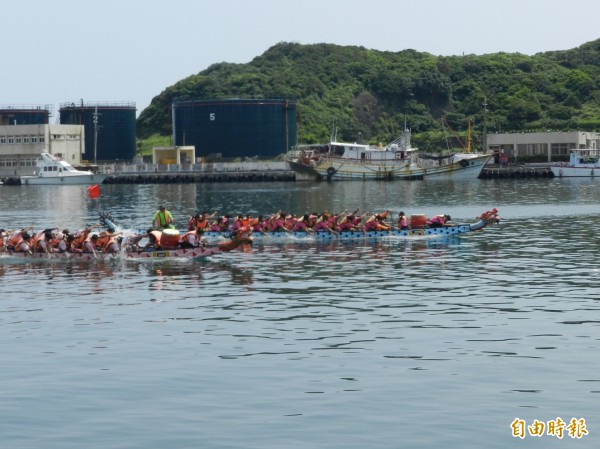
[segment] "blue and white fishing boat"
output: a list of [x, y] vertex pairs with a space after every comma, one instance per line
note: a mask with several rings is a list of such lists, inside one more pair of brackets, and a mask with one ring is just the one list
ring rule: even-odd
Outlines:
[[571, 149], [569, 161], [568, 163], [557, 163], [550, 166], [552, 173], [557, 177], [591, 177], [600, 176], [600, 149]]

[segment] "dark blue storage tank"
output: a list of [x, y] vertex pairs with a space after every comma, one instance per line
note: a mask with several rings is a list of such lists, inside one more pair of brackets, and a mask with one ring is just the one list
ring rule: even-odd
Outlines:
[[296, 126], [296, 101], [280, 99], [227, 99], [223, 100], [196, 100], [174, 101], [172, 106], [173, 138], [176, 146], [194, 145], [196, 149], [196, 156], [201, 157], [220, 154], [223, 158], [252, 157], [271, 158], [284, 153], [296, 144], [297, 135]]
[[53, 109], [51, 105], [38, 106], [10, 105], [0, 105], [0, 125], [30, 125], [49, 124], [49, 118], [52, 114]]
[[129, 161], [135, 158], [136, 152], [136, 110], [135, 103], [81, 103], [62, 103], [59, 110], [61, 124], [71, 124], [84, 125], [85, 143], [84, 159], [90, 161]]

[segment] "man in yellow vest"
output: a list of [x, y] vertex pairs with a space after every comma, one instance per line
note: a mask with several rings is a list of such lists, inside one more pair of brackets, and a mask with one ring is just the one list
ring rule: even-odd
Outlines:
[[172, 229], [173, 217], [171, 213], [167, 210], [166, 210], [165, 206], [161, 205], [158, 210], [154, 215], [152, 219], [152, 227], [157, 230]]

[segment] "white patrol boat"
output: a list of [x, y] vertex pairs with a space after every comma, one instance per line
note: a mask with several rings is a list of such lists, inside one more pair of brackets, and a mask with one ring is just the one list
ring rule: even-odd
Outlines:
[[65, 161], [57, 158], [44, 151], [36, 161], [36, 168], [33, 175], [25, 175], [20, 177], [21, 184], [32, 185], [77, 185], [100, 184], [110, 175], [104, 174], [98, 174], [90, 171], [78, 170]]

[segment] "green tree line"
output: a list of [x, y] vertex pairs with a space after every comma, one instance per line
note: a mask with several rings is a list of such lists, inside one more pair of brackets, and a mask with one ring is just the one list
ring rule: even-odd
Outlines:
[[385, 52], [360, 47], [325, 44], [304, 45], [293, 43], [278, 43], [247, 64], [219, 63], [168, 87], [153, 99], [151, 103], [139, 116], [137, 126], [139, 138], [146, 139], [153, 135], [171, 135], [171, 104], [176, 99], [275, 98], [294, 99], [297, 103], [298, 143], [318, 143], [327, 141], [335, 126], [339, 140], [359, 140], [370, 143], [387, 143], [399, 135], [406, 124], [413, 131], [413, 144], [429, 151], [440, 151], [450, 139], [463, 136], [470, 121], [475, 134], [501, 132], [547, 130], [563, 131], [574, 130], [594, 131], [600, 129], [600, 39], [570, 50], [539, 53], [532, 56], [516, 53], [499, 53], [482, 55], [438, 56], [412, 50]]

